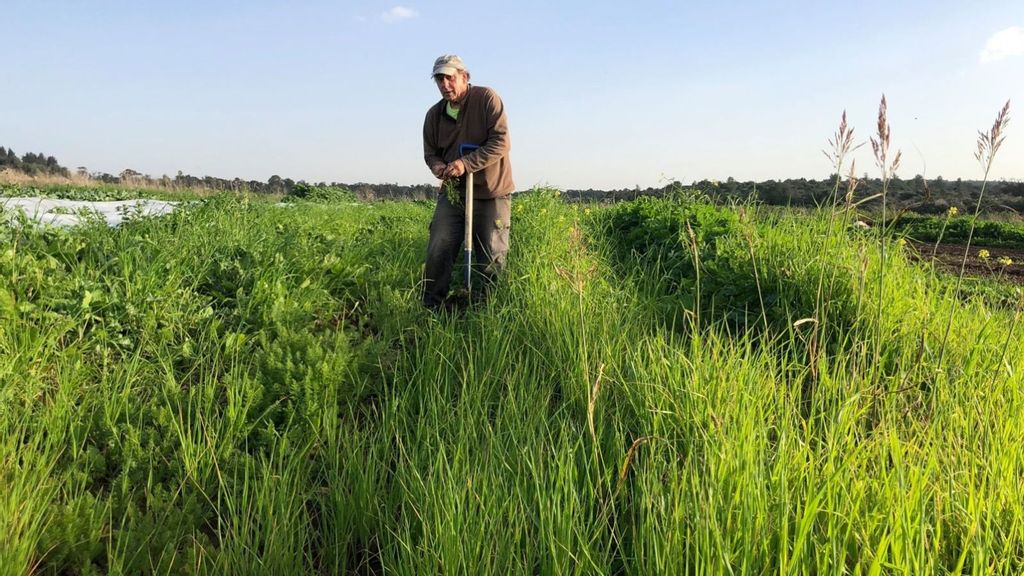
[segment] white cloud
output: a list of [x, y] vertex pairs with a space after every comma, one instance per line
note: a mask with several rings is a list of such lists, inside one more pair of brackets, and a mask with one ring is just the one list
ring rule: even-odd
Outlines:
[[402, 6], [395, 6], [381, 15], [381, 19], [385, 22], [391, 23], [414, 18], [418, 16], [418, 13], [413, 9]]
[[996, 61], [1013, 56], [1024, 55], [1024, 28], [1017, 26], [1011, 27], [997, 32], [989, 38], [984, 49], [980, 52], [980, 61], [982, 64]]

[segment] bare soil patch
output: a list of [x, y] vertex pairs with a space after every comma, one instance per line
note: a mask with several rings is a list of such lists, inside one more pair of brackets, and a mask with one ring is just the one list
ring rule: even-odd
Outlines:
[[[996, 278], [1017, 284], [1024, 284], [1024, 249], [1018, 248], [994, 247], [972, 244], [965, 266], [965, 276]], [[920, 259], [931, 259], [934, 251], [934, 259], [939, 268], [952, 273], [958, 273], [963, 260], [965, 244], [942, 243], [936, 248], [934, 243], [913, 242], [909, 244]], [[1005, 256], [1012, 260], [1012, 264], [1004, 265], [998, 261]], [[984, 259], [978, 256], [981, 250], [988, 251], [988, 257]]]

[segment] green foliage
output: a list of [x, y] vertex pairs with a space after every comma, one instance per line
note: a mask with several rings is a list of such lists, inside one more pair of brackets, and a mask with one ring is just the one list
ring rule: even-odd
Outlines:
[[[1019, 484], [1024, 403], [1017, 312], [951, 298], [948, 286], [903, 258], [896, 242], [887, 245], [884, 291], [876, 295], [879, 239], [830, 226], [822, 215], [803, 216], [715, 206], [685, 195], [606, 208], [564, 205], [556, 191], [539, 190], [514, 197], [509, 267], [487, 301], [459, 316], [429, 314], [417, 304], [430, 204], [299, 204], [283, 207], [224, 196], [111, 229], [94, 222], [69, 230], [0, 225], [0, 532], [0, 567], [13, 573], [130, 574], [551, 573], [1020, 573], [1024, 563]], [[954, 310], [953, 344], [943, 364], [934, 359], [941, 323]], [[830, 329], [827, 350], [806, 317]]]
[[0, 197], [32, 197], [51, 198], [80, 201], [117, 201], [144, 198], [178, 199], [195, 197], [191, 192], [175, 193], [152, 189], [128, 188], [112, 185], [81, 186], [70, 184], [57, 184], [41, 186], [29, 186], [17, 184], [0, 183]]
[[[758, 229], [752, 222], [741, 222], [736, 209], [716, 206], [700, 196], [676, 196], [663, 199], [645, 198], [612, 207], [601, 216], [601, 223], [622, 274], [629, 276], [641, 275], [653, 279], [659, 292], [665, 295], [663, 315], [666, 321], [678, 323], [685, 310], [698, 311], [705, 322], [726, 322], [742, 330], [768, 328], [784, 332], [793, 320], [813, 316], [819, 303], [817, 279], [824, 274], [831, 276], [841, 271], [838, 281], [830, 282], [829, 305], [833, 310], [833, 320], [848, 329], [853, 323], [853, 292], [850, 273], [836, 261], [829, 262], [807, 257], [818, 247], [804, 235], [782, 233], [779, 222]], [[755, 241], [761, 257], [755, 259]]]
[[717, 258], [720, 239], [727, 235], [739, 233], [738, 217], [733, 212], [705, 203], [644, 197], [633, 202], [616, 206], [607, 212], [607, 234], [614, 239], [614, 246], [626, 260], [636, 255], [652, 262], [658, 262], [671, 283], [668, 288], [675, 289], [696, 278], [696, 268], [699, 262]]
[[[358, 402], [364, 385], [352, 382], [350, 375], [354, 344], [367, 338], [365, 311], [354, 302], [373, 297], [360, 291], [362, 262], [347, 259], [337, 248], [364, 228], [353, 223], [374, 218], [357, 217], [339, 226], [323, 213], [293, 211], [221, 198], [159, 219], [133, 220], [115, 231], [98, 224], [71, 230], [5, 227], [7, 251], [0, 260], [0, 275], [11, 283], [1, 291], [4, 323], [0, 343], [35, 334], [42, 346], [55, 347], [54, 368], [72, 383], [97, 382], [98, 388], [68, 389], [60, 429], [50, 432], [73, 442], [52, 465], [52, 473], [65, 479], [66, 495], [50, 504], [55, 523], [37, 533], [44, 567], [106, 572], [119, 557], [118, 569], [129, 573], [188, 566], [197, 546], [211, 548], [210, 533], [223, 533], [227, 511], [209, 505], [213, 494], [227, 498], [253, 480], [254, 467], [287, 444], [303, 445], [326, 427], [334, 427]], [[28, 408], [21, 430], [32, 439], [46, 431], [55, 406], [38, 415], [33, 389], [44, 390], [46, 383], [31, 376], [35, 371], [15, 364], [6, 367], [10, 374], [29, 375], [19, 387], [4, 386], [5, 406]], [[20, 413], [20, 408], [0, 414], [3, 423]], [[110, 549], [98, 533], [113, 531]], [[213, 453], [203, 446], [216, 439]]]
[[464, 201], [461, 187], [460, 178], [452, 178], [448, 178], [443, 181], [441, 187], [441, 193], [452, 205], [457, 206], [462, 205]]
[[[911, 215], [904, 215], [894, 222], [895, 230], [911, 239], [927, 242], [935, 242], [941, 237], [944, 242], [953, 243], [966, 243], [970, 231], [972, 218], [968, 216], [951, 217], [942, 217]], [[972, 243], [986, 246], [1024, 248], [1024, 223], [1002, 222], [987, 220], [977, 220]]]
[[349, 202], [354, 202], [356, 199], [354, 193], [350, 190], [346, 188], [338, 186], [318, 186], [299, 182], [294, 185], [284, 199], [286, 201], [294, 201], [299, 200], [318, 203]]

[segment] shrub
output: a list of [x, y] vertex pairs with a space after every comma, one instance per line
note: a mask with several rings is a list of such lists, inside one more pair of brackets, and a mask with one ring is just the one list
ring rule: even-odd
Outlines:
[[296, 184], [285, 198], [284, 201], [288, 202], [299, 200], [310, 202], [322, 203], [345, 202], [354, 202], [356, 199], [355, 194], [350, 190], [344, 187], [338, 186], [324, 186], [312, 185], [300, 182]]

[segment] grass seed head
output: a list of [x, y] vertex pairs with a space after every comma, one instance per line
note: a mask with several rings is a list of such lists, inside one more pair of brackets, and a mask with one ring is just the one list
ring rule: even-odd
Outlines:
[[822, 151], [838, 172], [840, 170], [844, 159], [854, 147], [853, 144], [853, 128], [848, 126], [846, 111], [844, 110], [842, 114], [840, 124], [834, 136], [828, 140], [830, 149]]
[[860, 181], [855, 174], [856, 174], [856, 158], [851, 163], [847, 178], [847, 187], [845, 200], [848, 205], [852, 203], [855, 191], [858, 186]]
[[975, 157], [986, 172], [990, 169], [993, 160], [1005, 137], [1004, 131], [1009, 121], [1008, 113], [1009, 109], [1010, 101], [1008, 100], [1001, 109], [988, 132], [979, 131], [979, 136], [977, 142], [977, 149]]
[[885, 95], [883, 94], [880, 102], [877, 123], [877, 132], [876, 136], [869, 138], [872, 148], [876, 163], [882, 172], [882, 177], [884, 181], [892, 178], [899, 167], [902, 156], [901, 151], [897, 151], [894, 159], [890, 165], [888, 162], [891, 140], [891, 126], [888, 122], [887, 115], [887, 101]]

